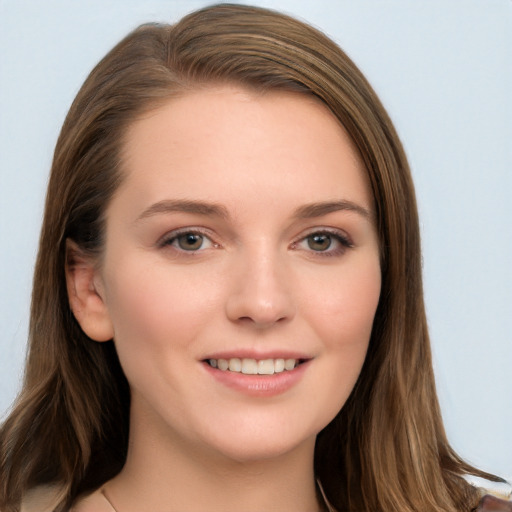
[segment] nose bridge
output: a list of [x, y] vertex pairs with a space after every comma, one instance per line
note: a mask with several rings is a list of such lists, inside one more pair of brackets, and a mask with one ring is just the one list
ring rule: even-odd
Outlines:
[[262, 241], [257, 241], [251, 248], [247, 248], [241, 252], [235, 265], [236, 271], [233, 272], [231, 291], [227, 301], [227, 313], [229, 318], [234, 321], [251, 321], [255, 326], [265, 327], [292, 317], [294, 313], [294, 305], [290, 286], [285, 258], [277, 249]]

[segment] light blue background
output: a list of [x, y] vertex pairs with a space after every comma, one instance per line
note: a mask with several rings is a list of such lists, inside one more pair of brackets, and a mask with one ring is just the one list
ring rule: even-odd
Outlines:
[[[463, 457], [485, 469], [512, 479], [512, 204], [512, 47], [512, 2], [508, 0], [273, 0], [254, 0], [255, 4], [284, 10], [319, 26], [339, 43], [365, 72], [391, 114], [405, 145], [415, 177], [422, 225], [426, 298], [440, 400], [450, 441]], [[7, 410], [19, 387], [24, 357], [31, 282], [46, 182], [56, 137], [70, 103], [90, 69], [127, 31], [146, 21], [172, 21], [209, 2], [168, 0], [0, 0], [0, 273], [0, 414]]]

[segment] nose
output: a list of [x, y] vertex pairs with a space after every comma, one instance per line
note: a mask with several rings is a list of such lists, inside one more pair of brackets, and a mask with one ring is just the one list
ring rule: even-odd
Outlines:
[[232, 282], [229, 296], [226, 302], [226, 314], [231, 321], [239, 324], [243, 323], [259, 328], [267, 328], [291, 319], [295, 314], [295, 306], [291, 291], [291, 285], [285, 263], [276, 256], [265, 255], [260, 252], [252, 257], [239, 258], [242, 260], [235, 267], [231, 278]]

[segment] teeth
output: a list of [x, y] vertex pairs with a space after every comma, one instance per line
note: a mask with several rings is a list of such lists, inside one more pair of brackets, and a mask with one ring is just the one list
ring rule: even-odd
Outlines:
[[233, 372], [240, 372], [242, 369], [242, 361], [238, 358], [231, 358], [229, 361], [229, 370]]
[[229, 359], [209, 359], [208, 362], [213, 368], [217, 368], [223, 371], [227, 371], [236, 372], [251, 375], [272, 375], [275, 373], [280, 373], [286, 370], [289, 371], [294, 369], [299, 364], [299, 360], [295, 359], [282, 359], [284, 358], [259, 360], [247, 358], [233, 358]]
[[283, 359], [276, 359], [274, 362], [274, 371], [275, 373], [279, 373], [283, 371], [285, 368], [285, 360]]
[[228, 370], [229, 365], [228, 361], [223, 359], [219, 359], [217, 362], [217, 367], [221, 370], [223, 371]]
[[296, 361], [293, 359], [286, 359], [284, 364], [285, 370], [292, 370], [296, 365]]
[[267, 360], [262, 360], [258, 361], [258, 374], [269, 375], [270, 375], [274, 374], [275, 368], [273, 359], [265, 359]]
[[241, 372], [245, 374], [253, 375], [258, 374], [258, 364], [256, 360], [254, 359], [250, 359], [244, 358], [242, 361], [242, 365]]

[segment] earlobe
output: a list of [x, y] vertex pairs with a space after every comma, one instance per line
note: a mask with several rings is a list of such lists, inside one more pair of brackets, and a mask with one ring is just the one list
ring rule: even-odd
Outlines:
[[99, 285], [99, 279], [93, 259], [82, 251], [75, 242], [69, 239], [66, 242], [66, 260], [65, 269], [67, 290], [70, 307], [75, 317], [85, 334], [92, 339], [99, 342], [107, 341], [113, 338], [114, 332], [108, 309], [104, 299], [104, 294]]

